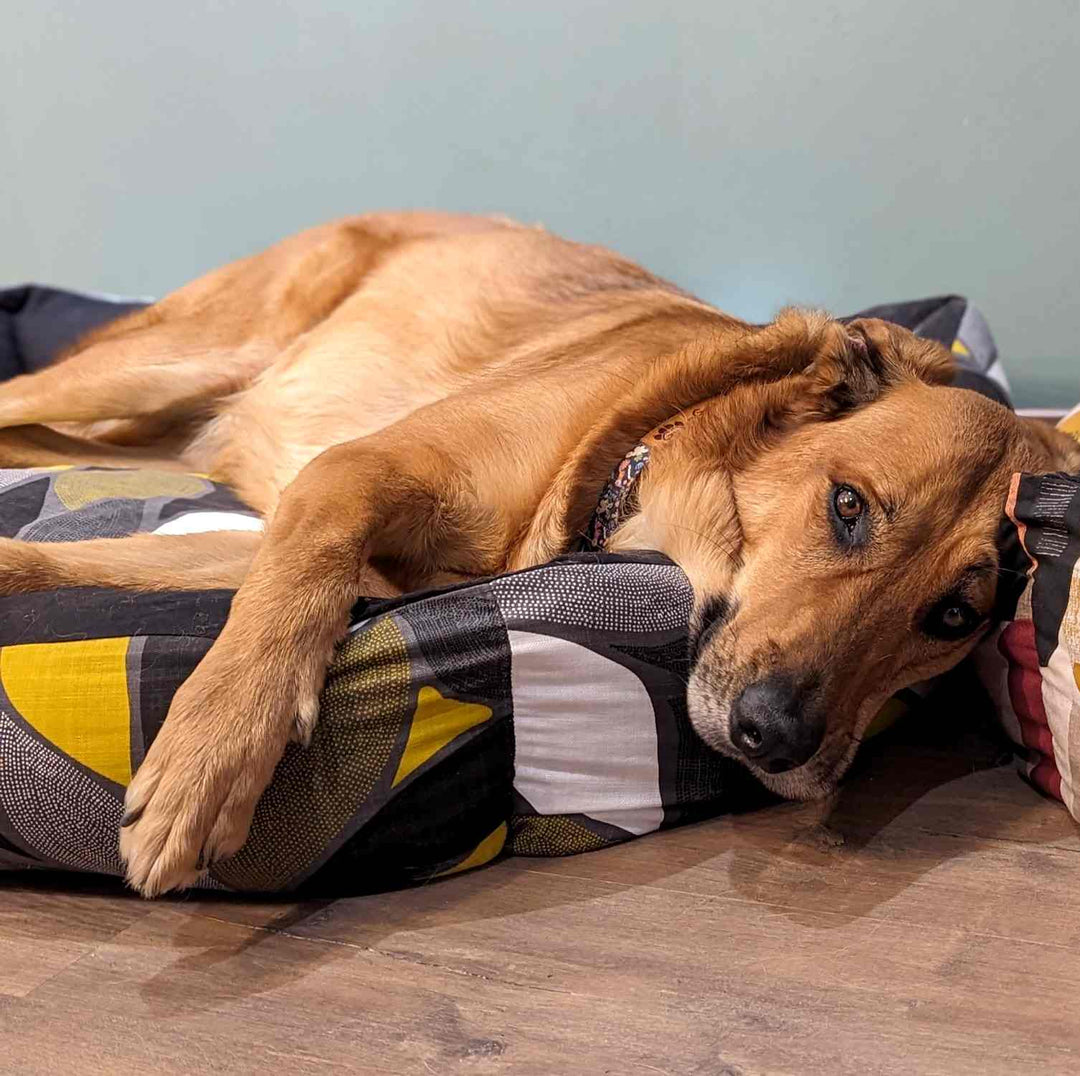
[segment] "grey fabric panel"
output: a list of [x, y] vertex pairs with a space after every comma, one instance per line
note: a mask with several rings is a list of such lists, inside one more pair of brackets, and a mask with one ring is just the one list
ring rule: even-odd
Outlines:
[[550, 622], [576, 626], [600, 632], [646, 632], [685, 629], [693, 606], [693, 592], [683, 572], [676, 565], [627, 564], [558, 564], [524, 575], [513, 575], [492, 579], [491, 586], [508, 627]]
[[[968, 303], [957, 330], [956, 337], [970, 352], [970, 356], [957, 355], [957, 359], [960, 363], [992, 377], [1006, 388], [1007, 382], [998, 362], [998, 351], [986, 320], [977, 308]], [[991, 374], [997, 363], [998, 375]]]
[[142, 502], [133, 499], [110, 498], [98, 501], [80, 509], [46, 516], [23, 528], [17, 536], [22, 540], [40, 542], [70, 542], [102, 538], [116, 538], [130, 535], [139, 531], [143, 510]]
[[0, 791], [10, 824], [28, 846], [33, 848], [42, 858], [75, 869], [115, 875], [122, 874], [117, 835], [122, 809], [121, 789], [110, 790], [103, 779], [93, 775], [7, 713], [0, 711]]

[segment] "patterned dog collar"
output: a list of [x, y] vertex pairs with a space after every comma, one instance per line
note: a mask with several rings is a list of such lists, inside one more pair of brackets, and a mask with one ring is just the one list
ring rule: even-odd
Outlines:
[[619, 463], [612, 472], [601, 493], [583, 542], [583, 548], [592, 551], [601, 551], [612, 534], [631, 513], [630, 501], [635, 490], [637, 479], [648, 463], [651, 451], [650, 446], [643, 441], [637, 444]]
[[[668, 439], [685, 425], [688, 415], [682, 414], [662, 424], [651, 431], [617, 464], [603, 488], [585, 535], [577, 547], [582, 551], [602, 551], [613, 533], [636, 509], [636, 482], [650, 460], [652, 448]], [[699, 414], [702, 408], [695, 408], [691, 414]]]

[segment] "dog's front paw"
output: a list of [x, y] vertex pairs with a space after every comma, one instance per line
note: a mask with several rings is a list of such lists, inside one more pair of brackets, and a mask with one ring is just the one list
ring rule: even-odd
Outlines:
[[277, 730], [264, 713], [250, 712], [246, 703], [235, 705], [235, 698], [253, 698], [197, 672], [176, 695], [166, 721], [128, 789], [120, 835], [120, 851], [129, 884], [147, 898], [192, 885], [215, 862], [237, 853], [247, 838], [255, 808], [283, 751], [288, 725], [279, 722]]
[[301, 692], [297, 705], [297, 710], [290, 736], [290, 740], [305, 747], [309, 746], [317, 724], [320, 710], [320, 692], [316, 687], [312, 686]]

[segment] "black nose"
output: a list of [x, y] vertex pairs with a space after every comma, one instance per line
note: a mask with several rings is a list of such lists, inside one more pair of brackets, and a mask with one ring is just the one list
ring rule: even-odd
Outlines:
[[823, 717], [813, 715], [812, 708], [805, 706], [805, 693], [788, 677], [773, 675], [747, 686], [734, 701], [730, 721], [731, 736], [735, 745], [745, 756], [770, 773], [780, 773], [804, 764], [812, 757], [821, 745], [825, 729]]

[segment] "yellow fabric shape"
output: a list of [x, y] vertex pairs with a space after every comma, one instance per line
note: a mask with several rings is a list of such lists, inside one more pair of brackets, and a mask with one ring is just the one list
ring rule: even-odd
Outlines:
[[958, 338], [953, 341], [951, 347], [951, 351], [955, 354], [966, 356], [970, 356], [971, 353], [967, 346]]
[[1058, 429], [1068, 434], [1074, 438], [1080, 440], [1080, 407], [1076, 407], [1057, 424]]
[[183, 497], [197, 497], [207, 492], [208, 482], [193, 475], [151, 470], [107, 471], [72, 470], [57, 477], [54, 481], [54, 492], [66, 509], [73, 511], [100, 500], [112, 498], [128, 498], [143, 500], [158, 496]]
[[0, 681], [17, 714], [61, 751], [93, 771], [124, 786], [131, 782], [130, 717], [126, 662], [129, 637], [14, 645], [0, 648]]
[[445, 698], [434, 687], [426, 686], [420, 689], [408, 739], [393, 783], [394, 787], [458, 736], [493, 717], [490, 707]]
[[507, 823], [503, 822], [490, 834], [479, 843], [472, 853], [462, 861], [454, 866], [435, 875], [435, 877], [443, 877], [479, 867], [491, 861], [501, 852], [506, 842], [508, 831]]

